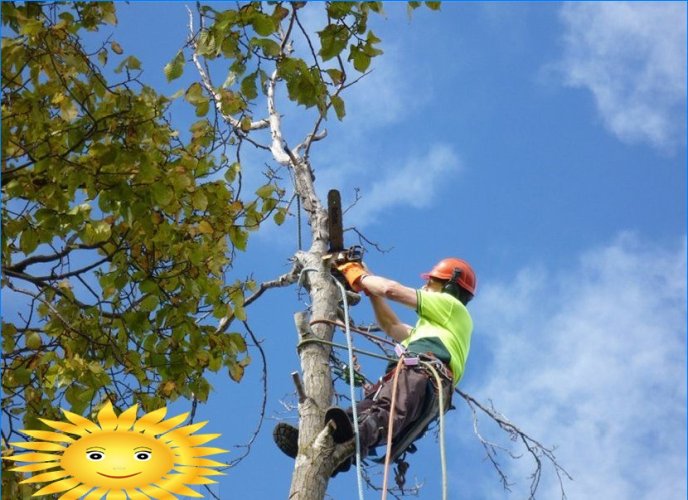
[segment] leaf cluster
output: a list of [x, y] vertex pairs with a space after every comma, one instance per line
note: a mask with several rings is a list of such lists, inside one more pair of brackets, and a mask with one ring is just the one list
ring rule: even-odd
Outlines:
[[[244, 294], [255, 286], [251, 281], [227, 278], [237, 252], [246, 251], [249, 234], [271, 215], [284, 220], [283, 192], [271, 179], [255, 193], [240, 193], [240, 163], [227, 160], [212, 122], [205, 118], [191, 125], [184, 141], [165, 117], [171, 101], [139, 81], [141, 63], [133, 56], [126, 56], [120, 44], [106, 38], [96, 50], [86, 51], [79, 34], [83, 31], [96, 31], [117, 21], [114, 4], [103, 2], [77, 2], [72, 4], [2, 3], [2, 78], [2, 243], [3, 299], [8, 309], [18, 313], [3, 316], [2, 409], [12, 425], [21, 417], [25, 428], [41, 427], [36, 417], [57, 418], [60, 405], [80, 414], [107, 398], [128, 405], [138, 401], [148, 411], [180, 396], [205, 401], [209, 393], [208, 371], [224, 370], [238, 382], [250, 360], [241, 332], [216, 332], [213, 323], [229, 314], [245, 320]], [[109, 83], [102, 68], [113, 60], [121, 80]], [[197, 86], [187, 92], [186, 99], [199, 109], [202, 101]]]
[[[368, 70], [372, 59], [383, 53], [377, 46], [380, 42], [368, 25], [369, 12], [382, 12], [382, 2], [327, 2], [324, 9], [327, 19], [324, 29], [317, 32], [318, 50], [313, 44], [298, 18], [298, 10], [304, 7], [305, 2], [279, 2], [273, 3], [251, 2], [236, 8], [219, 11], [210, 5], [200, 7], [203, 24], [192, 42], [195, 55], [210, 61], [221, 59], [228, 61], [228, 73], [223, 85], [214, 89], [219, 96], [221, 111], [226, 115], [236, 116], [241, 121], [243, 131], [247, 133], [255, 110], [256, 99], [267, 92], [267, 85], [274, 70], [280, 81], [284, 83], [290, 100], [307, 108], [315, 107], [324, 118], [332, 108], [339, 120], [346, 115], [344, 101], [339, 94], [346, 84], [348, 71], [353, 67], [354, 72], [364, 73]], [[197, 82], [187, 89], [185, 96], [196, 108], [198, 116], [203, 116], [208, 110], [208, 102], [215, 97], [201, 91]], [[169, 81], [182, 77], [186, 62], [185, 50], [181, 49], [165, 67], [165, 73]], [[310, 54], [294, 54], [292, 35], [299, 29], [308, 40]]]

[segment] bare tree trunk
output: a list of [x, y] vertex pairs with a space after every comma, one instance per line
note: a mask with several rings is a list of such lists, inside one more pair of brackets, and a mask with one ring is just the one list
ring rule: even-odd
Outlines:
[[[321, 499], [325, 496], [329, 477], [335, 465], [333, 456], [334, 446], [330, 433], [324, 428], [324, 412], [331, 405], [333, 390], [329, 362], [330, 346], [315, 342], [309, 342], [299, 347], [305, 397], [299, 404], [299, 450], [292, 479], [289, 498], [302, 500]], [[296, 259], [303, 273], [303, 278], [311, 300], [310, 312], [296, 313], [295, 319], [299, 342], [306, 339], [319, 339], [331, 341], [333, 331], [331, 326], [320, 324], [309, 327], [312, 319], [336, 319], [340, 292], [333, 282], [328, 265], [322, 258], [328, 249], [328, 226], [327, 213], [315, 193], [311, 168], [307, 161], [291, 156], [290, 163], [295, 176], [297, 193], [307, 214], [312, 236], [312, 245], [308, 251], [298, 253]]]

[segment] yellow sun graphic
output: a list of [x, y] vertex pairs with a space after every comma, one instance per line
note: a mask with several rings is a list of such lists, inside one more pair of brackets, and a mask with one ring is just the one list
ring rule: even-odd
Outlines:
[[227, 452], [223, 449], [199, 446], [217, 438], [219, 434], [193, 434], [208, 423], [201, 422], [176, 428], [188, 417], [188, 413], [164, 420], [167, 410], [163, 408], [147, 413], [137, 420], [137, 404], [117, 416], [108, 402], [97, 414], [97, 423], [69, 411], [62, 410], [68, 422], [40, 419], [43, 423], [58, 431], [26, 430], [21, 432], [40, 441], [9, 443], [32, 452], [2, 458], [30, 464], [9, 469], [20, 473], [44, 471], [27, 479], [21, 483], [51, 482], [32, 495], [37, 496], [63, 493], [58, 500], [94, 499], [121, 500], [157, 499], [170, 500], [178, 498], [173, 494], [202, 498], [204, 496], [186, 486], [217, 483], [207, 477], [223, 473], [213, 468], [227, 465], [202, 457]]

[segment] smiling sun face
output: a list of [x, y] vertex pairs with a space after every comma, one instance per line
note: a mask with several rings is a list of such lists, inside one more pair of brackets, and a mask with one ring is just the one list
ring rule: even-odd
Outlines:
[[139, 487], [159, 482], [174, 467], [175, 457], [170, 447], [147, 435], [130, 431], [124, 432], [111, 431], [83, 437], [68, 447], [63, 454], [59, 464], [71, 476], [80, 478], [82, 482], [108, 489], [122, 489]]
[[52, 482], [36, 492], [34, 496], [63, 493], [59, 500], [75, 500], [88, 493], [90, 498], [122, 499], [128, 497], [132, 499], [146, 498], [177, 498], [169, 494], [180, 494], [196, 497], [203, 496], [185, 486], [216, 483], [205, 476], [223, 474], [212, 468], [226, 465], [203, 457], [224, 452], [226, 450], [198, 446], [217, 438], [219, 434], [192, 435], [208, 422], [178, 427], [187, 417], [187, 413], [164, 421], [165, 408], [151, 412], [136, 420], [137, 405], [116, 416], [109, 402], [97, 415], [98, 424], [76, 414], [62, 410], [70, 423], [41, 419], [45, 424], [60, 432], [38, 431], [22, 431], [26, 434], [42, 441], [10, 443], [33, 452], [2, 458], [31, 464], [12, 468], [15, 472], [34, 472], [52, 470], [35, 475], [21, 483]]

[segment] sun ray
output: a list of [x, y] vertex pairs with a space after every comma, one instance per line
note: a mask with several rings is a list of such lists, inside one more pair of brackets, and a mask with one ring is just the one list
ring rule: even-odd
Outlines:
[[193, 453], [194, 457], [202, 457], [217, 454], [226, 453], [229, 451], [220, 448], [210, 447], [196, 447], [191, 449]]
[[90, 433], [97, 432], [101, 429], [95, 423], [88, 419], [70, 411], [62, 409], [62, 411], [66, 418], [76, 426], [85, 430]]
[[63, 451], [67, 448], [58, 444], [45, 442], [13, 442], [9, 444], [16, 447], [23, 448], [28, 450], [41, 451]]
[[76, 479], [72, 478], [68, 478], [57, 481], [46, 486], [37, 491], [33, 496], [49, 495], [50, 494], [58, 493], [72, 489], [80, 484]]
[[150, 500], [151, 497], [140, 492], [141, 491], [129, 489], [127, 492], [128, 495], [130, 500]]
[[190, 435], [204, 427], [207, 423], [207, 421], [204, 421], [193, 424], [184, 426], [173, 430], [160, 437], [160, 439], [167, 441], [179, 439]]
[[228, 467], [227, 464], [208, 459], [202, 458], [197, 458], [190, 456], [183, 456], [177, 455], [176, 463], [180, 465], [188, 466], [209, 467]]
[[35, 430], [23, 430], [19, 431], [26, 435], [32, 437], [36, 439], [40, 439], [45, 441], [58, 442], [70, 443], [74, 441], [74, 439], [67, 435], [63, 433], [59, 433], [47, 431]]
[[59, 497], [58, 500], [77, 500], [87, 493], [92, 489], [92, 486], [86, 485], [80, 485], [66, 492]]
[[88, 430], [75, 425], [64, 422], [51, 420], [40, 418], [39, 420], [50, 427], [59, 431], [80, 436], [91, 434]]
[[174, 470], [181, 473], [186, 474], [189, 476], [209, 476], [224, 475], [226, 474], [215, 469], [178, 465], [180, 466], [175, 466]]
[[165, 479], [159, 483], [159, 486], [166, 491], [173, 491], [180, 495], [184, 495], [188, 497], [203, 498], [201, 494], [184, 485], [184, 479], [178, 475], [176, 475]]
[[202, 435], [190, 436], [186, 439], [186, 445], [193, 447], [199, 446], [217, 438], [221, 435], [219, 434], [200, 434]]
[[85, 496], [84, 495], [83, 500], [101, 500], [103, 497], [108, 491], [108, 489], [104, 488], [96, 488]]
[[111, 403], [108, 401], [106, 405], [99, 411], [97, 415], [97, 419], [99, 423], [102, 430], [107, 431], [115, 430], [117, 427], [118, 419], [115, 413]]
[[22, 485], [24, 483], [51, 482], [60, 479], [66, 479], [69, 475], [66, 471], [62, 470], [55, 471], [47, 472], [41, 474], [35, 475], [27, 479], [22, 481]]
[[135, 404], [131, 407], [120, 414], [118, 418], [117, 427], [117, 431], [130, 430], [133, 426], [133, 425], [136, 420], [138, 405]]
[[197, 477], [193, 476], [192, 477], [188, 477], [183, 481], [187, 484], [192, 485], [217, 484], [218, 482], [216, 481], [205, 477], [199, 476]]
[[114, 490], [116, 491], [111, 491], [107, 493], [106, 499], [109, 500], [127, 500], [127, 495], [121, 490]]
[[155, 485], [149, 485], [142, 488], [141, 487], [141, 491], [145, 494], [157, 500], [178, 500], [178, 498], [172, 494], [162, 489]]
[[167, 491], [173, 491], [178, 494], [199, 498], [204, 496], [184, 485], [185, 479], [182, 475], [176, 474], [166, 478], [157, 485]]
[[7, 457], [3, 457], [3, 459], [8, 460], [27, 462], [40, 462], [55, 461], [59, 459], [59, 455], [55, 455], [47, 453], [24, 453], [26, 454], [14, 455]]
[[60, 466], [59, 460], [58, 461], [50, 462], [37, 463], [15, 467], [8, 470], [18, 472], [34, 472], [52, 468]]
[[160, 423], [152, 424], [152, 423], [146, 426], [145, 434], [150, 434], [159, 435], [164, 434], [180, 424], [188, 418], [189, 413], [183, 413], [185, 414], [178, 415], [169, 419], [158, 422]]
[[158, 423], [163, 420], [166, 415], [167, 411], [167, 407], [163, 407], [157, 410], [152, 411], [144, 415], [136, 421], [134, 425], [133, 430], [137, 432], [147, 432], [148, 426]]

